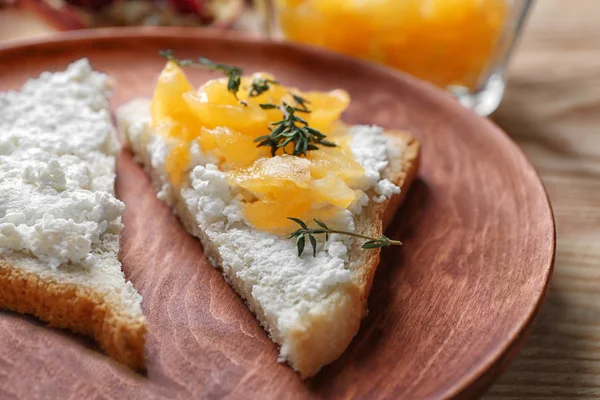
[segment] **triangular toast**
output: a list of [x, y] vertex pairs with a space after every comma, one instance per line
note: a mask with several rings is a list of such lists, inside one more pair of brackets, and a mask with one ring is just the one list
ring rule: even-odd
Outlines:
[[0, 94], [0, 308], [33, 315], [55, 327], [65, 328], [94, 338], [108, 355], [134, 369], [143, 369], [146, 322], [141, 309], [141, 297], [125, 278], [118, 260], [121, 216], [125, 206], [114, 196], [115, 156], [119, 148], [111, 118], [108, 97], [111, 91], [110, 81], [106, 75], [93, 71], [88, 61], [84, 59], [72, 63], [65, 72], [47, 73], [27, 82], [20, 92], [11, 91]]
[[[154, 130], [151, 123], [149, 99], [136, 99], [122, 107], [117, 114], [118, 124], [128, 144], [149, 173], [159, 198], [167, 202], [178, 215], [188, 231], [201, 240], [206, 254], [214, 266], [221, 269], [225, 278], [246, 302], [270, 336], [280, 347], [280, 361], [286, 361], [304, 378], [313, 376], [325, 365], [338, 358], [358, 331], [361, 320], [365, 314], [367, 301], [375, 271], [379, 263], [380, 249], [366, 251], [361, 248], [363, 241], [353, 240], [347, 254], [339, 255], [339, 246], [320, 247], [316, 258], [309, 251], [299, 258], [294, 241], [251, 229], [233, 215], [223, 222], [220, 218], [229, 212], [227, 208], [204, 200], [217, 196], [226, 203], [234, 201], [220, 172], [214, 166], [202, 161], [202, 155], [192, 152], [192, 157], [198, 159], [196, 168], [192, 165], [180, 186], [173, 185], [165, 171], [164, 159], [172, 144]], [[388, 163], [381, 175], [401, 188], [401, 192], [390, 197], [383, 197], [373, 189], [367, 194], [372, 200], [353, 221], [357, 232], [378, 238], [394, 214], [416, 174], [419, 154], [419, 142], [409, 134], [402, 132], [384, 132], [387, 142]], [[357, 133], [362, 129], [382, 131], [375, 127], [358, 127]]]

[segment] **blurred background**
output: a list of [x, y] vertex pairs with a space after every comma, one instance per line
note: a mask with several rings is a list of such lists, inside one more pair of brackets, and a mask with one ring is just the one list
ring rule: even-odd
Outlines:
[[242, 30], [279, 40], [291, 40], [324, 47], [405, 71], [452, 93], [466, 106], [483, 115], [488, 115], [516, 141], [536, 167], [549, 193], [555, 214], [558, 240], [555, 271], [547, 301], [532, 335], [518, 357], [487, 395], [487, 399], [559, 399], [573, 398], [600, 399], [600, 0], [541, 0], [535, 1], [505, 0], [281, 0], [270, 1], [212, 0], [0, 0], [0, 46], [11, 41], [49, 35], [61, 30], [82, 29], [113, 25], [180, 25]]
[[395, 68], [430, 82], [453, 93], [464, 105], [485, 116], [496, 110], [504, 92], [506, 63], [533, 1], [530, 0], [327, 0], [37, 0], [2, 0], [5, 6], [5, 28], [11, 37], [30, 34], [35, 30], [71, 30], [112, 26], [203, 26], [218, 29], [237, 29], [260, 33], [272, 39], [283, 39], [321, 47]]

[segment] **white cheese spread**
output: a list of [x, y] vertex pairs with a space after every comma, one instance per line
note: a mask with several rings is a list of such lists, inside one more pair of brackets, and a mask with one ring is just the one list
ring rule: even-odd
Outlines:
[[[301, 316], [309, 313], [323, 293], [328, 293], [341, 285], [351, 284], [354, 264], [349, 263], [349, 253], [354, 238], [344, 235], [332, 234], [326, 242], [319, 240], [315, 257], [309, 244], [300, 258], [295, 241], [254, 229], [244, 221], [241, 198], [236, 188], [229, 185], [225, 174], [212, 164], [196, 166], [191, 173], [190, 186], [181, 190], [181, 195], [200, 228], [209, 238], [220, 255], [225, 276], [235, 276], [251, 288], [252, 296], [261, 306], [268, 320], [278, 317], [276, 324], [281, 331], [288, 327], [293, 327]], [[399, 192], [399, 188], [387, 179], [381, 179], [382, 170], [387, 166], [387, 141], [380, 127], [356, 126], [349, 131], [352, 136], [351, 148], [356, 158], [365, 169], [365, 180], [356, 183], [360, 189], [367, 191], [373, 188], [379, 196], [376, 201]], [[333, 223], [337, 228], [351, 231], [355, 230], [353, 211], [340, 209]], [[358, 213], [369, 200], [366, 194], [357, 200], [354, 212]]]
[[[308, 243], [302, 256], [298, 258], [298, 251], [294, 241], [267, 232], [255, 230], [244, 219], [241, 197], [238, 188], [230, 186], [225, 174], [202, 152], [194, 141], [190, 180], [183, 184], [179, 194], [200, 229], [220, 256], [224, 275], [242, 281], [246, 291], [251, 291], [253, 299], [259, 304], [267, 319], [282, 330], [293, 326], [302, 317], [318, 306], [323, 296], [344, 285], [352, 283], [352, 273], [357, 264], [349, 262], [349, 253], [354, 239], [346, 235], [331, 234], [327, 242], [319, 240], [316, 254], [313, 258], [312, 249]], [[351, 147], [356, 159], [365, 169], [364, 177], [351, 183], [352, 188], [370, 192], [374, 189], [373, 201], [379, 201], [398, 193], [400, 189], [390, 181], [382, 178], [382, 172], [388, 165], [388, 144], [381, 127], [355, 126], [349, 130], [352, 136]], [[139, 100], [130, 103], [119, 110], [118, 119], [134, 148], [146, 147], [139, 152], [149, 154], [153, 170], [161, 179], [161, 185], [157, 185], [158, 196], [172, 203], [171, 196], [165, 194], [172, 191], [165, 168], [165, 159], [169, 153], [169, 147], [162, 136], [152, 133], [147, 101]], [[354, 218], [370, 200], [364, 192], [348, 210], [340, 209], [333, 222], [337, 228], [355, 231]], [[210, 259], [214, 266], [217, 261]]]
[[362, 190], [366, 192], [375, 186], [381, 179], [381, 172], [388, 166], [388, 146], [387, 139], [383, 134], [383, 128], [376, 126], [369, 126], [358, 125], [350, 127], [348, 134], [352, 136], [351, 149], [355, 158], [365, 169], [365, 173], [362, 180], [353, 184], [353, 188]]
[[[345, 267], [348, 262], [348, 247], [352, 241], [347, 236], [331, 235], [326, 243], [319, 242], [315, 258], [310, 247], [300, 258], [294, 241], [285, 239], [264, 231], [257, 231], [244, 222], [240, 197], [228, 184], [225, 174], [212, 164], [205, 166], [196, 166], [191, 174], [191, 187], [182, 190], [181, 194], [188, 208], [195, 217], [200, 228], [209, 237], [222, 259], [222, 266], [226, 275], [234, 275], [252, 287], [253, 296], [263, 307], [268, 316], [286, 314], [290, 324], [301, 314], [307, 313], [313, 305], [305, 300], [351, 280], [351, 271]], [[354, 231], [354, 220], [349, 210], [341, 210], [335, 224], [343, 229]], [[281, 291], [281, 287], [288, 287], [286, 291]], [[279, 321], [280, 326], [286, 322]]]
[[119, 148], [112, 125], [107, 97], [111, 88], [106, 75], [93, 71], [86, 59], [71, 64], [66, 71], [57, 73], [44, 73], [37, 79], [28, 81], [19, 92], [0, 93], [0, 254], [18, 251], [31, 253], [52, 268], [67, 263], [92, 265], [95, 261], [94, 249], [102, 243], [103, 235], [117, 233], [121, 230], [120, 218], [125, 205], [114, 197], [115, 155]]

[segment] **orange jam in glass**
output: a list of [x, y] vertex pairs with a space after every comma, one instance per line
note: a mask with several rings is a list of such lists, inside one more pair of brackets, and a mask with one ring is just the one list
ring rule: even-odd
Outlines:
[[275, 0], [277, 16], [284, 36], [291, 40], [324, 47], [360, 58], [364, 58], [402, 70], [441, 87], [457, 85], [469, 88], [475, 88], [491, 57], [505, 25], [510, 6], [508, 0]]

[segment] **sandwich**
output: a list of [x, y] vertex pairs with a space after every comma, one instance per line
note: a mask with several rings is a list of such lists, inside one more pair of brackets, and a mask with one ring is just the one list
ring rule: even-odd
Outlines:
[[120, 148], [111, 118], [108, 98], [112, 90], [111, 82], [106, 75], [93, 71], [88, 61], [84, 58], [69, 65], [66, 71], [54, 73], [45, 72], [37, 79], [28, 80], [19, 92], [11, 91], [0, 94], [0, 308], [35, 316], [53, 327], [64, 328], [93, 338], [109, 356], [136, 370], [145, 369], [144, 353], [146, 322], [141, 309], [141, 297], [125, 277], [118, 259], [120, 233], [123, 227], [121, 216], [126, 206], [114, 196], [115, 156]]
[[[148, 173], [159, 198], [171, 207], [187, 230], [201, 241], [207, 257], [242, 298], [280, 350], [279, 361], [286, 362], [304, 378], [311, 377], [342, 354], [358, 331], [361, 320], [366, 314], [367, 301], [382, 248], [400, 243], [383, 234], [417, 173], [419, 156], [419, 141], [404, 131], [386, 131], [376, 126], [346, 126], [339, 118], [351, 100], [344, 90], [305, 92], [285, 85], [264, 72], [245, 77], [241, 68], [213, 62], [201, 57], [196, 60], [180, 60], [167, 51], [162, 53], [168, 60], [158, 79], [152, 98], [135, 98], [117, 110], [117, 122], [126, 142]], [[188, 66], [220, 71], [225, 77], [210, 80], [196, 89], [187, 78], [183, 68]]]

